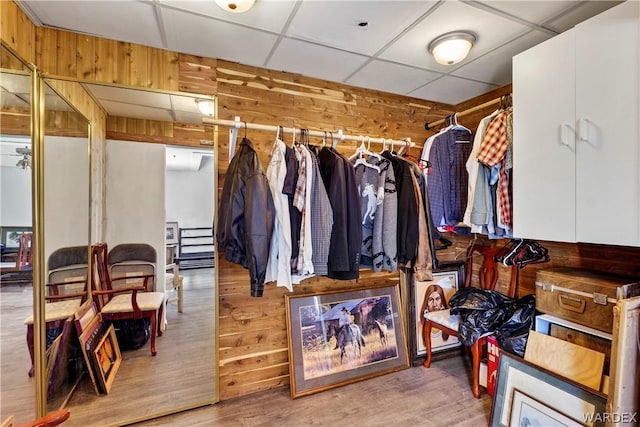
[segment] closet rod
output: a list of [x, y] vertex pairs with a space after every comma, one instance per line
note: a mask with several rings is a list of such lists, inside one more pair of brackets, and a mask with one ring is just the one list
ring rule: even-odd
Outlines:
[[[492, 105], [500, 103], [500, 101], [505, 97], [500, 97], [484, 103], [470, 108], [466, 110], [456, 113], [458, 116], [470, 114], [471, 113]], [[431, 123], [427, 122], [424, 126], [426, 130], [433, 130], [433, 128], [445, 122], [446, 118], [442, 118], [435, 121]]]
[[[356, 141], [361, 142], [363, 137], [367, 143], [391, 144], [396, 145], [414, 147], [415, 143], [411, 142], [410, 138], [403, 140], [397, 140], [381, 138], [373, 138], [365, 135], [361, 136], [343, 134], [341, 128], [336, 131], [327, 132], [314, 130], [308, 130], [308, 135], [321, 138], [326, 137], [329, 139], [333, 138], [343, 141]], [[278, 130], [278, 126], [250, 123], [238, 120], [225, 120], [219, 119], [203, 118], [203, 124], [231, 127], [238, 129], [245, 129], [275, 132]], [[294, 133], [300, 134], [300, 128], [296, 128], [282, 127], [282, 132], [291, 134]]]

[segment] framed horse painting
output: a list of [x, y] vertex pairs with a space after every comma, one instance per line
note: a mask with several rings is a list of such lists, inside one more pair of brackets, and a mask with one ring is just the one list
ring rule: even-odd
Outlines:
[[385, 284], [340, 291], [295, 295], [285, 295], [287, 308], [286, 315], [289, 338], [289, 361], [291, 397], [295, 398], [407, 368], [409, 363], [402, 311], [399, 302], [399, 285]]

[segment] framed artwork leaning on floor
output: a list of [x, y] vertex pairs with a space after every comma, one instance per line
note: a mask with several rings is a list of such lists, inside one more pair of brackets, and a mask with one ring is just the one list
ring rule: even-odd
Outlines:
[[501, 351], [499, 361], [498, 374], [490, 421], [492, 427], [545, 425], [564, 426], [604, 426], [607, 418], [606, 409], [606, 396], [598, 391], [588, 388], [529, 362], [520, 357]]
[[289, 348], [290, 391], [293, 398], [322, 391], [409, 367], [403, 316], [399, 301], [399, 284], [365, 287], [344, 291], [296, 295], [285, 295]]
[[[423, 334], [424, 316], [424, 311], [432, 311], [445, 310], [449, 308], [448, 301], [464, 283], [464, 262], [443, 262], [440, 267], [433, 272], [433, 279], [429, 281], [422, 281], [412, 280], [411, 307], [409, 314], [411, 321], [410, 330], [412, 334], [410, 341], [412, 360], [415, 363], [426, 355], [426, 347]], [[458, 339], [444, 334], [441, 330], [434, 328], [432, 332], [432, 353], [460, 346]]]

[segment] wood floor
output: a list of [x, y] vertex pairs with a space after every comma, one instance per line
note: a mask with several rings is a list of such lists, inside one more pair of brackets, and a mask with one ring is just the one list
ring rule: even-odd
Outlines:
[[[475, 426], [488, 424], [492, 401], [485, 392], [480, 400], [472, 397], [470, 383], [470, 358], [458, 355], [444, 359], [434, 361], [430, 370], [419, 366], [309, 396], [291, 400], [288, 388], [280, 388], [134, 424], [138, 426], [323, 426], [332, 424], [378, 426]], [[64, 426], [95, 426], [124, 425], [127, 420], [202, 401], [212, 395], [214, 381], [213, 358], [213, 340], [204, 338], [213, 336], [213, 312], [212, 273], [210, 269], [185, 271], [185, 311], [180, 315], [174, 304], [168, 306], [168, 330], [156, 341], [158, 356], [151, 358], [148, 344], [138, 350], [123, 352], [123, 360], [109, 395], [96, 396], [86, 374], [69, 402], [71, 416]], [[31, 419], [34, 413], [34, 382], [27, 375], [29, 360], [25, 338], [26, 327], [21, 322], [31, 313], [32, 291], [30, 286], [7, 286], [0, 289], [1, 421], [13, 414], [19, 423]], [[206, 357], [192, 357], [195, 353]]]
[[[151, 357], [149, 343], [137, 350], [122, 352], [123, 360], [108, 395], [96, 395], [87, 373], [82, 378], [67, 404], [72, 414], [65, 426], [74, 427], [122, 425], [128, 420], [144, 418], [148, 416], [213, 400], [215, 395], [214, 319], [213, 268], [182, 271], [184, 278], [184, 313], [177, 313], [176, 303], [167, 305], [167, 328], [163, 335], [156, 339], [157, 356]], [[26, 422], [34, 417], [34, 379], [27, 376], [30, 363], [25, 337], [27, 327], [22, 323], [32, 310], [32, 286], [3, 286], [0, 290], [1, 339], [0, 343], [1, 357], [0, 421], [13, 414], [17, 423]], [[50, 406], [49, 410], [58, 409]]]
[[235, 426], [249, 427], [356, 426], [379, 427], [386, 426], [408, 427], [423, 426], [488, 426], [492, 400], [484, 391], [481, 399], [473, 398], [470, 385], [470, 358], [459, 355], [444, 360], [434, 361], [431, 368], [427, 369], [421, 366], [378, 377], [320, 393], [290, 400], [288, 387], [234, 399], [205, 407], [136, 424], [135, 426]]

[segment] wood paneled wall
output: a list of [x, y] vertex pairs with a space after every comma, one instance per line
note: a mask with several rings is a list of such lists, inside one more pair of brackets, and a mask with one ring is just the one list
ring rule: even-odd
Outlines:
[[[341, 128], [344, 133], [398, 139], [409, 137], [420, 146], [427, 134], [424, 130], [424, 122], [442, 117], [452, 111], [452, 106], [338, 84], [288, 73], [274, 71], [218, 60], [216, 74], [219, 119], [232, 119], [237, 115], [244, 121], [263, 124], [331, 131]], [[284, 300], [285, 288], [277, 288], [273, 283], [267, 284], [262, 298], [251, 298], [248, 271], [221, 259], [219, 272], [220, 382], [220, 398], [223, 400], [289, 384], [288, 347]], [[319, 277], [306, 280], [294, 289], [299, 293], [346, 289], [378, 283], [399, 282], [399, 274], [374, 274], [364, 270], [359, 281], [340, 281]], [[275, 134], [249, 130], [248, 135], [259, 153], [263, 166], [267, 166]], [[220, 131], [218, 141], [219, 189], [220, 193], [229, 161], [228, 132]], [[338, 144], [338, 150], [347, 154], [351, 153], [358, 143], [354, 142]], [[285, 140], [288, 144], [293, 136], [285, 135]], [[322, 140], [312, 138], [312, 143], [320, 144]], [[189, 58], [189, 62], [197, 64], [197, 58]], [[381, 146], [371, 147], [379, 151]]]
[[93, 81], [127, 86], [174, 91], [178, 90], [178, 74], [177, 53], [130, 43], [106, 39], [70, 32], [41, 27], [36, 27], [36, 63], [44, 74], [87, 81]]
[[36, 62], [35, 53], [35, 26], [13, 1], [0, 1], [0, 36], [4, 44], [25, 61], [33, 64]]
[[[420, 146], [430, 132], [424, 130], [424, 124], [442, 118], [451, 112], [477, 105], [511, 90], [509, 88], [453, 106], [370, 90], [219, 60], [203, 58], [55, 30], [36, 28], [17, 13], [12, 2], [2, 2], [2, 12], [10, 11], [18, 22], [6, 28], [3, 15], [2, 39], [25, 58], [33, 57], [43, 72], [82, 80], [126, 85], [136, 87], [216, 95], [219, 101], [219, 118], [232, 119], [236, 116], [247, 122], [298, 127], [330, 131], [342, 128], [345, 133], [399, 139], [409, 137]], [[284, 289], [268, 283], [262, 298], [249, 297], [249, 277], [247, 271], [221, 258], [219, 276], [219, 330], [220, 398], [224, 400], [286, 385], [289, 381], [287, 332], [285, 322]], [[577, 265], [630, 274], [639, 274], [640, 256], [637, 249], [590, 245], [577, 245], [543, 242], [550, 250], [552, 263], [524, 267], [520, 277], [520, 296], [534, 291], [535, 270], [554, 265]], [[112, 117], [106, 126], [113, 135], [130, 135], [134, 141], [145, 135], [158, 143], [163, 138], [180, 137], [180, 132], [202, 132], [175, 124], [170, 129], [164, 124], [136, 123]], [[321, 277], [306, 280], [294, 290], [298, 293], [344, 289], [375, 283], [398, 281], [398, 274], [374, 274], [365, 271], [359, 281], [336, 281]], [[275, 135], [250, 130], [247, 136], [253, 141], [265, 168]], [[455, 243], [452, 247], [438, 254], [441, 260], [462, 259], [473, 237], [449, 236]], [[218, 143], [219, 195], [229, 159], [229, 143], [226, 131], [221, 131]], [[492, 106], [459, 119], [460, 123], [474, 129], [479, 119], [493, 110]], [[349, 154], [358, 143], [341, 143], [337, 149]], [[23, 26], [27, 29], [27, 37], [19, 31]], [[506, 241], [494, 241], [493, 245], [502, 245]]]

